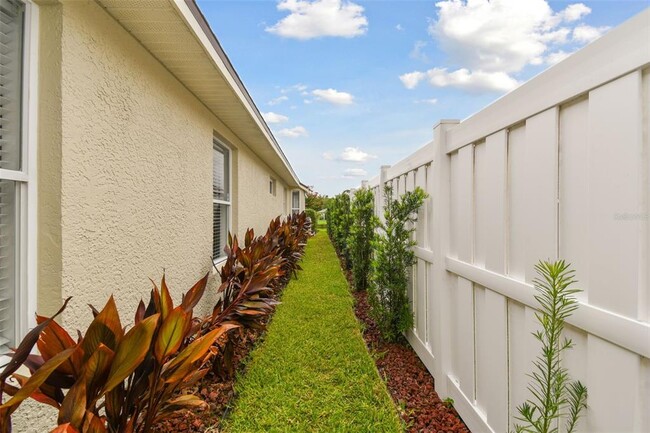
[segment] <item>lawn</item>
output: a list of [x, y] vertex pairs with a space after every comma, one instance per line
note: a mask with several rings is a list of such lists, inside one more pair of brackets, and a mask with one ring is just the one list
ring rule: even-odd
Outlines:
[[263, 343], [254, 350], [246, 370], [237, 381], [236, 388], [238, 395], [233, 411], [225, 423], [227, 432], [234, 433], [267, 431], [278, 432], [401, 432], [402, 428], [396, 409], [365, 346], [359, 325], [353, 313], [353, 301], [333, 248], [324, 229], [309, 241], [302, 271], [286, 288]]

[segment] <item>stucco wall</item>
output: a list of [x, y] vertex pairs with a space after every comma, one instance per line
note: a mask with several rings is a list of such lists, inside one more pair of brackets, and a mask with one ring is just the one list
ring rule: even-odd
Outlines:
[[[176, 299], [211, 268], [212, 240], [212, 144], [215, 131], [233, 150], [233, 231], [242, 234], [248, 226], [261, 233], [273, 217], [287, 212], [282, 192], [287, 189], [285, 183], [107, 13], [94, 2], [82, 0], [65, 2], [61, 5], [48, 0], [40, 5], [39, 103], [38, 184], [39, 197], [38, 244], [38, 312], [50, 315], [68, 295], [74, 297], [61, 320], [68, 329], [85, 329], [92, 317], [87, 304], [101, 308], [110, 295], [114, 294], [125, 325], [131, 321], [138, 301], [148, 295], [151, 286], [148, 277], [158, 282], [164, 269]], [[16, 412], [14, 431], [39, 433], [47, 430], [53, 420], [30, 404]], [[202, 311], [209, 312], [217, 297], [212, 291], [204, 300]], [[269, 194], [269, 177], [277, 179], [277, 194]]]
[[[134, 306], [150, 287], [147, 277], [159, 279], [164, 268], [178, 295], [210, 268], [212, 221], [211, 188], [212, 141], [215, 130], [233, 149], [233, 229], [241, 234], [248, 226], [262, 232], [272, 217], [284, 213], [284, 202], [280, 194], [271, 195], [268, 190], [269, 176], [278, 180], [278, 189], [285, 186], [277, 175], [242, 143], [155, 59], [102, 9], [93, 2], [66, 2], [62, 8], [61, 57], [61, 142], [60, 175], [62, 283], [61, 297], [74, 296], [73, 304], [65, 318], [66, 324], [83, 327], [90, 319], [82, 304], [103, 305], [110, 293], [115, 293], [119, 305]], [[46, 171], [56, 160], [41, 160], [41, 171]], [[50, 180], [44, 175], [40, 180], [45, 185]], [[42, 148], [51, 146], [43, 141]]]

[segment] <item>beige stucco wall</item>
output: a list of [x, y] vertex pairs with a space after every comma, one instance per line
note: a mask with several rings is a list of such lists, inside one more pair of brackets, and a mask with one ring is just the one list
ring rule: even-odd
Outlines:
[[[171, 283], [179, 295], [210, 268], [212, 221], [211, 188], [212, 141], [215, 130], [233, 149], [233, 229], [240, 234], [248, 227], [263, 231], [272, 217], [286, 213], [285, 201], [280, 191], [287, 189], [285, 183], [203, 105], [129, 34], [101, 8], [92, 1], [70, 1], [61, 6], [41, 5], [42, 35], [47, 32], [48, 50], [41, 52], [41, 98], [48, 111], [59, 113], [60, 125], [54, 120], [41, 124], [39, 150], [39, 185], [44, 193], [40, 194], [39, 257], [60, 257], [58, 270], [55, 259], [39, 276], [40, 283], [39, 306], [50, 310], [68, 296], [75, 296], [65, 319], [66, 324], [83, 327], [91, 319], [84, 304], [103, 305], [110, 293], [115, 293], [119, 304], [128, 312], [151, 287], [147, 278], [159, 279], [164, 268]], [[60, 204], [60, 224], [51, 224], [43, 211], [56, 213], [57, 199]], [[269, 193], [268, 183], [271, 176], [278, 181], [276, 196]], [[60, 275], [60, 291], [52, 282], [58, 271]], [[61, 53], [54, 59], [48, 48], [56, 49], [58, 44]], [[61, 30], [56, 34], [49, 31], [55, 24]], [[49, 140], [56, 132], [61, 140]]]
[[[124, 324], [128, 324], [140, 299], [147, 297], [151, 286], [148, 277], [159, 281], [164, 268], [176, 299], [211, 268], [212, 240], [212, 143], [215, 132], [233, 149], [233, 230], [241, 235], [248, 226], [261, 233], [273, 217], [286, 213], [288, 204], [282, 192], [287, 190], [286, 184], [128, 33], [94, 2], [82, 0], [64, 1], [62, 5], [50, 0], [42, 0], [40, 6], [38, 189], [38, 313], [51, 314], [68, 295], [74, 297], [62, 320], [67, 329], [85, 329], [92, 317], [87, 304], [101, 308], [111, 294], [115, 295]], [[46, 432], [54, 419], [29, 404], [14, 415], [14, 432]], [[217, 297], [211, 291], [202, 306], [204, 312], [209, 311]], [[277, 195], [269, 194], [269, 177], [277, 180]]]

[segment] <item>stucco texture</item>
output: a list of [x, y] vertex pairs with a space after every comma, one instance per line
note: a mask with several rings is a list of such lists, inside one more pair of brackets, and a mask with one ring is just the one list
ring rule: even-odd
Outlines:
[[[61, 12], [60, 101], [60, 162], [56, 158], [40, 159], [39, 185], [60, 184], [60, 245], [46, 245], [48, 249], [61, 249], [61, 300], [72, 295], [74, 300], [64, 318], [66, 325], [84, 327], [90, 319], [85, 303], [102, 306], [112, 292], [120, 305], [128, 312], [150, 288], [148, 277], [158, 280], [166, 268], [168, 280], [178, 296], [211, 267], [212, 233], [212, 142], [215, 131], [233, 150], [233, 231], [241, 234], [248, 226], [263, 231], [272, 217], [288, 212], [281, 192], [286, 189], [284, 183], [190, 92], [95, 2], [74, 1], [58, 6], [44, 6], [40, 9], [55, 8]], [[271, 176], [278, 181], [277, 194], [269, 194], [268, 183]], [[39, 150], [52, 151], [50, 143], [42, 139]], [[50, 293], [39, 293], [39, 297], [47, 298]], [[51, 191], [39, 205], [56, 192]]]
[[[39, 102], [41, 118], [38, 147], [39, 221], [38, 232], [39, 258], [38, 309], [41, 314], [51, 314], [68, 295], [73, 298], [61, 321], [70, 330], [85, 329], [92, 318], [87, 303], [101, 309], [111, 294], [115, 296], [124, 324], [129, 324], [139, 300], [147, 297], [151, 286], [149, 277], [158, 282], [164, 270], [176, 301], [201, 276], [212, 269], [212, 144], [215, 133], [233, 149], [233, 231], [242, 234], [248, 226], [263, 232], [271, 218], [287, 212], [284, 182], [104, 10], [92, 1], [76, 0], [59, 4], [49, 1], [40, 4]], [[19, 409], [14, 418], [16, 432], [41, 433], [50, 429], [52, 420], [30, 406]], [[200, 312], [208, 312], [216, 299], [214, 278]], [[269, 194], [269, 177], [277, 179], [277, 195]]]

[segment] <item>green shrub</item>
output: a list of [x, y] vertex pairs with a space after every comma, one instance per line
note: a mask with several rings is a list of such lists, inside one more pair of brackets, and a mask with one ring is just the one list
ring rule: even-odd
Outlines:
[[411, 248], [416, 244], [412, 239], [412, 234], [415, 230], [413, 224], [417, 219], [417, 211], [422, 205], [428, 195], [418, 186], [414, 191], [405, 193], [401, 198], [393, 199], [393, 188], [386, 185], [384, 192], [386, 205], [384, 210], [385, 224], [380, 224], [381, 232], [375, 238], [372, 280], [369, 289], [369, 300], [371, 308], [371, 313], [385, 339], [389, 341], [397, 340], [401, 334], [413, 326], [413, 318], [408, 300], [407, 292], [409, 271], [416, 262], [415, 256]]
[[347, 241], [349, 234], [351, 218], [350, 213], [350, 198], [349, 193], [345, 192], [338, 195], [328, 203], [328, 207], [326, 216], [327, 222], [328, 233], [339, 255], [344, 258], [349, 267], [349, 259]]
[[533, 281], [537, 292], [535, 299], [540, 303], [540, 312], [535, 315], [542, 329], [532, 333], [541, 344], [541, 352], [534, 362], [534, 371], [528, 375], [533, 380], [527, 388], [534, 398], [517, 407], [519, 414], [517, 418], [525, 424], [515, 426], [516, 433], [557, 433], [559, 429], [560, 419], [565, 417], [565, 426], [562, 431], [568, 433], [573, 432], [582, 410], [586, 408], [587, 389], [580, 381], [571, 381], [566, 368], [561, 365], [561, 353], [573, 347], [572, 340], [562, 336], [565, 320], [577, 309], [578, 304], [574, 295], [581, 290], [568, 287], [575, 283], [574, 272], [564, 260], [553, 262], [540, 262], [535, 266], [539, 277]]
[[347, 243], [354, 282], [354, 288], [357, 290], [366, 290], [368, 287], [372, 261], [372, 242], [375, 235], [375, 229], [378, 224], [378, 220], [374, 214], [374, 195], [371, 190], [365, 189], [360, 189], [355, 192], [351, 207], [351, 224]]
[[315, 233], [317, 226], [316, 228], [318, 221], [318, 214], [316, 210], [307, 208], [305, 211], [306, 215], [311, 219], [312, 228]]

